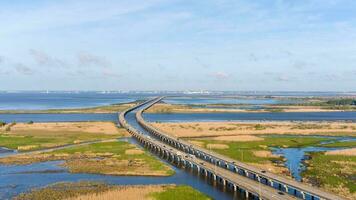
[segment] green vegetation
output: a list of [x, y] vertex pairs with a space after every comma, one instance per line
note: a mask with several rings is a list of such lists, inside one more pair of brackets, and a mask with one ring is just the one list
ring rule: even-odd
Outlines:
[[266, 127], [260, 124], [257, 124], [254, 126], [255, 130], [265, 130], [266, 128]]
[[356, 99], [348, 98], [344, 98], [346, 99], [335, 99], [327, 101], [326, 104], [331, 105], [356, 105]]
[[[15, 123], [17, 122], [12, 122], [12, 123], [8, 125], [5, 129], [6, 133], [7, 132], [11, 131], [11, 127], [17, 124]], [[1, 131], [0, 133], [1, 135]], [[0, 125], [0, 127], [1, 127], [1, 126]]]
[[47, 199], [55, 200], [59, 200], [71, 198], [87, 194], [95, 194], [103, 192], [108, 191], [114, 187], [110, 186], [104, 183], [88, 182], [79, 182], [77, 183], [57, 183], [44, 188], [39, 189], [35, 189], [28, 193], [23, 193], [13, 199], [16, 200], [49, 200]]
[[[155, 185], [141, 186], [121, 186], [109, 185], [105, 183], [97, 182], [89, 182], [84, 181], [80, 182], [76, 182], [72, 183], [68, 182], [56, 183], [43, 188], [35, 189], [27, 193], [23, 193], [13, 199], [16, 200], [45, 200], [49, 199], [53, 200], [72, 199], [106, 199], [116, 197], [120, 199], [120, 195], [128, 195], [129, 200], [136, 195], [130, 194], [134, 192], [144, 193], [148, 193], [143, 196], [139, 199], [171, 200], [211, 200], [211, 198], [205, 195], [191, 187], [190, 186], [182, 185], [177, 186], [173, 185], [161, 185], [153, 186]], [[152, 192], [155, 190], [151, 187], [162, 188], [164, 191]]]
[[150, 194], [150, 198], [151, 197], [157, 200], [208, 200], [213, 199], [189, 186], [183, 185], [178, 185], [180, 186], [171, 187], [162, 192], [157, 192]]
[[266, 161], [273, 161], [280, 160], [280, 158], [272, 157], [260, 157], [255, 155], [253, 151], [264, 150], [269, 150], [270, 147], [302, 147], [316, 145], [323, 141], [331, 140], [326, 138], [306, 137], [301, 137], [279, 136], [263, 136], [264, 140], [258, 141], [244, 141], [239, 142], [221, 141], [201, 139], [197, 141], [203, 141], [205, 148], [209, 144], [225, 144], [230, 147], [226, 149], [212, 149], [216, 152], [229, 157], [236, 160], [252, 163], [262, 163]]
[[21, 146], [33, 146], [34, 148], [30, 150], [33, 150], [40, 149], [42, 144], [53, 144], [57, 141], [56, 140], [55, 138], [38, 138], [31, 136], [16, 136], [0, 135], [0, 146], [5, 147], [11, 149], [17, 149]]
[[19, 131], [14, 134], [0, 134], [0, 146], [21, 151], [28, 151], [48, 148], [51, 147], [60, 146], [68, 144], [72, 144], [78, 142], [91, 141], [98, 140], [113, 139], [122, 135], [120, 133], [111, 135], [107, 134], [100, 134], [84, 132], [64, 131], [55, 131], [33, 130], [27, 131]]
[[133, 145], [123, 141], [108, 141], [106, 142], [102, 142], [70, 147], [58, 150], [36, 154], [27, 154], [8, 157], [0, 158], [0, 164], [15, 165], [24, 165], [34, 163], [59, 160], [64, 160], [63, 166], [69, 169], [70, 173], [87, 173], [96, 174], [119, 175], [166, 176], [174, 175], [175, 171], [147, 152], [137, 148]]
[[286, 111], [282, 108], [274, 107], [272, 108], [268, 107], [264, 107], [264, 110], [268, 112], [284, 112]]
[[[121, 166], [126, 168], [121, 169], [123, 170], [130, 171], [130, 170], [134, 171], [138, 169], [135, 168], [140, 166], [138, 165], [144, 164], [148, 166], [150, 171], [164, 171], [166, 175], [173, 175], [175, 172], [157, 159], [146, 152], [137, 154], [129, 154], [125, 152], [131, 149], [135, 149], [136, 147], [126, 142], [122, 141], [117, 141], [113, 142], [106, 142], [87, 145], [68, 148], [54, 151], [49, 154], [82, 154], [91, 153], [99, 155], [106, 155], [103, 157], [112, 158], [121, 161], [129, 161], [129, 166]], [[82, 166], [71, 166], [73, 167], [77, 167], [73, 170], [78, 171], [94, 172], [99, 169], [95, 169], [96, 165], [84, 165]], [[105, 170], [105, 166], [102, 166], [100, 170]]]
[[308, 106], [319, 106], [324, 109], [341, 110], [352, 110], [350, 111], [356, 110], [356, 99], [352, 98], [337, 98], [335, 99], [331, 99], [327, 100], [323, 99], [319, 99], [318, 101], [310, 101], [305, 103], [299, 104], [297, 105]]
[[314, 124], [302, 123], [298, 123], [298, 124], [293, 126], [291, 129], [298, 129], [302, 130], [315, 129], [328, 129], [332, 127], [329, 125]]
[[[355, 196], [356, 188], [356, 181], [355, 177], [356, 171], [356, 157], [354, 156], [330, 155], [326, 155], [320, 152], [318, 153], [311, 153], [311, 160], [308, 161], [308, 165], [307, 170], [303, 173], [303, 177], [305, 177], [308, 181], [314, 185], [323, 187], [327, 189], [335, 192], [346, 197], [353, 198], [350, 196]], [[347, 191], [344, 190], [347, 189]]]
[[343, 142], [338, 142], [327, 144], [321, 144], [318, 146], [327, 147], [349, 147], [353, 148], [351, 147], [356, 147], [356, 141], [341, 141]]
[[0, 121], [0, 127], [7, 125], [6, 124], [6, 122]]

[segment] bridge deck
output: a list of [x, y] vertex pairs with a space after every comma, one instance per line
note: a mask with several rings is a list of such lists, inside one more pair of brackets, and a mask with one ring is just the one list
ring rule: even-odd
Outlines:
[[229, 171], [217, 167], [212, 164], [201, 160], [183, 152], [173, 148], [169, 146], [162, 142], [145, 135], [141, 133], [137, 130], [127, 123], [124, 117], [126, 113], [136, 108], [135, 107], [130, 109], [126, 112], [121, 113], [119, 117], [121, 125], [125, 128], [137, 138], [145, 141], [156, 147], [161, 149], [161, 151], [165, 151], [179, 157], [180, 161], [184, 161], [188, 163], [191, 163], [196, 166], [199, 166], [200, 170], [205, 170], [212, 174], [215, 174], [216, 176], [221, 178], [229, 183], [249, 192], [250, 193], [263, 199], [270, 200], [289, 200], [296, 199], [290, 195], [285, 193], [281, 193], [265, 185], [256, 183], [256, 182], [245, 177], [240, 176]]
[[[266, 171], [262, 172], [263, 170], [259, 168], [246, 164], [242, 162], [238, 161], [232, 159], [214, 152], [211, 152], [186, 141], [180, 140], [175, 137], [165, 133], [159, 130], [148, 123], [143, 119], [142, 114], [145, 110], [149, 108], [156, 103], [163, 99], [163, 97], [161, 97], [148, 102], [149, 105], [137, 112], [137, 120], [141, 123], [147, 128], [157, 132], [162, 135], [168, 138], [186, 146], [194, 148], [194, 150], [202, 152], [213, 157], [217, 159], [225, 162], [253, 173], [261, 177], [280, 183], [287, 185], [292, 188], [302, 191], [308, 194], [311, 194], [322, 199], [339, 200], [343, 200], [343, 198], [317, 188], [301, 183], [297, 181], [280, 176]], [[236, 173], [230, 172], [232, 173], [236, 175]], [[228, 171], [227, 169], [223, 171]], [[273, 189], [272, 187], [269, 188]]]

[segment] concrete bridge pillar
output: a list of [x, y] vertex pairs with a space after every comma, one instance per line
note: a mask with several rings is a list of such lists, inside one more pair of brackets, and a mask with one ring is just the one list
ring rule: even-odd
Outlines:
[[237, 191], [237, 187], [234, 183], [233, 185], [233, 191], [236, 192]]
[[225, 186], [226, 186], [226, 182], [228, 182], [226, 180], [222, 178], [222, 185]]
[[284, 185], [285, 190], [288, 194], [288, 186], [286, 185]]
[[216, 182], [217, 178], [215, 174], [214, 174], [212, 174], [214, 182], [215, 180]]
[[205, 170], [204, 174], [206, 178], [208, 176], [208, 172], [205, 168]]
[[248, 199], [249, 197], [249, 193], [246, 189], [245, 191], [245, 198]]
[[302, 199], [306, 199], [306, 196], [304, 192], [302, 191], [301, 190]]
[[269, 179], [268, 181], [270, 182], [270, 186], [273, 187], [274, 185], [273, 181]]
[[200, 172], [200, 168], [197, 164], [197, 172], [199, 173]]

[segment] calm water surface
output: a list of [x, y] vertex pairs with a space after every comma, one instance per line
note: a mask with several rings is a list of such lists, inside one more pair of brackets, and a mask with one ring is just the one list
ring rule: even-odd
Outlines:
[[[47, 162], [21, 166], [8, 166], [0, 165], [0, 199], [8, 199], [21, 193], [26, 192], [33, 188], [44, 187], [44, 186], [58, 182], [93, 181], [103, 181], [112, 184], [124, 185], [151, 184], [182, 184], [189, 185], [198, 190], [216, 199], [228, 200], [229, 199], [244, 199], [242, 194], [233, 194], [228, 192], [224, 192], [223, 189], [217, 186], [213, 186], [213, 183], [189, 171], [172, 166], [176, 173], [175, 175], [168, 177], [155, 177], [133, 176], [115, 176], [86, 174], [71, 174], [66, 169], [59, 166], [63, 161], [53, 161]], [[135, 114], [130, 112], [127, 118], [129, 123], [138, 128], [144, 131], [138, 124], [135, 118]], [[134, 144], [138, 143], [133, 139], [122, 139]], [[163, 162], [167, 163], [166, 161], [162, 160]]]
[[[112, 104], [132, 102], [133, 101], [151, 98], [160, 94], [134, 93], [116, 93], [94, 92], [85, 92], [52, 92], [48, 93], [44, 92], [18, 92], [14, 93], [0, 92], [0, 110], [36, 110], [57, 109], [80, 108], [94, 107]], [[190, 97], [170, 97], [163, 100], [166, 102], [176, 104], [255, 104], [259, 105], [264, 104], [275, 104], [292, 103], [296, 101], [287, 100], [252, 98], [241, 98], [197, 97], [192, 98]]]
[[110, 184], [123, 185], [163, 184], [184, 184], [189, 185], [205, 193], [210, 196], [215, 197], [215, 199], [233, 199], [232, 195], [221, 191], [221, 189], [214, 187], [203, 179], [194, 174], [190, 174], [190, 172], [174, 167], [176, 174], [169, 177], [156, 177], [134, 176], [112, 176], [106, 175], [84, 174], [75, 174], [69, 173], [65, 168], [58, 166], [64, 161], [50, 161], [52, 162], [47, 162], [18, 166], [8, 166], [0, 165], [0, 199], [9, 199], [21, 193], [26, 192], [34, 188], [43, 187], [47, 185], [59, 182], [95, 181], [102, 181]]
[[184, 113], [153, 113], [155, 114], [148, 113], [144, 114], [145, 119], [152, 122], [158, 121], [161, 122], [180, 122], [203, 121], [230, 121], [249, 120], [258, 121], [262, 120], [281, 121], [339, 121], [343, 120], [356, 121], [356, 112], [293, 112], [283, 112], [277, 113], [271, 113], [188, 113], [190, 114]]
[[84, 113], [82, 114], [78, 113], [74, 113], [72, 114], [0, 114], [0, 121], [7, 122], [7, 123], [16, 122], [27, 122], [31, 121], [36, 122], [75, 122], [96, 121], [108, 121], [117, 122], [118, 120], [118, 114], [114, 113]]
[[55, 109], [76, 108], [80, 108], [93, 107], [112, 104], [119, 103], [125, 103], [130, 102], [141, 99], [145, 99], [151, 96], [150, 95], [140, 94], [131, 94], [111, 93], [89, 92], [68, 93], [62, 92], [51, 93], [29, 92], [24, 92], [20, 93], [0, 93], [0, 110], [38, 110]]
[[[243, 120], [256, 121], [266, 120], [275, 121], [341, 121], [345, 120], [350, 121], [356, 121], [356, 112], [298, 112], [294, 113], [188, 113], [176, 113], [172, 114], [166, 113], [150, 113], [144, 114], [144, 118], [149, 121], [154, 122], [158, 121], [161, 122], [180, 122], [203, 121], [245, 121]], [[118, 115], [115, 113], [94, 114], [96, 113], [80, 113], [78, 114], [0, 114], [0, 121], [9, 122], [26, 122], [30, 121], [39, 122], [60, 122], [83, 121], [107, 121], [118, 122]]]
[[[335, 148], [327, 147], [321, 147], [307, 146], [309, 147], [295, 148], [272, 148], [272, 153], [276, 155], [280, 155], [284, 157], [286, 159], [285, 164], [285, 165], [289, 170], [292, 175], [296, 180], [301, 181], [302, 179], [301, 173], [306, 170], [306, 167], [303, 161], [307, 159], [308, 159], [307, 153], [314, 152], [322, 152], [335, 150], [340, 149], [346, 149], [342, 147]], [[319, 144], [322, 144], [339, 142], [350, 141], [356, 141], [356, 137], [344, 137], [324, 136], [315, 136], [313, 137], [322, 138], [327, 138], [331, 140], [329, 141], [324, 141]], [[299, 137], [311, 137], [309, 136], [296, 136]], [[297, 137], [295, 136], [290, 136], [293, 137]]]

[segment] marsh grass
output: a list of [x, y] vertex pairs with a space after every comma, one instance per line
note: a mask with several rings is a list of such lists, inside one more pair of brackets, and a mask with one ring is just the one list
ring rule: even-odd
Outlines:
[[132, 200], [136, 199], [173, 200], [210, 200], [211, 198], [189, 186], [183, 185], [175, 186], [177, 185], [144, 185], [120, 186], [110, 185], [100, 182], [89, 182], [84, 181], [80, 182], [73, 182], [75, 183], [65, 182], [57, 183], [43, 188], [35, 189], [27, 193], [23, 193], [13, 199], [16, 200], [60, 200], [64, 199], [75, 200], [94, 200], [119, 199]]
[[74, 197], [86, 194], [96, 194], [108, 191], [114, 187], [108, 185], [104, 183], [96, 182], [79, 182], [77, 183], [58, 183], [45, 187], [46, 188], [35, 189], [28, 193], [23, 193], [13, 199], [16, 200], [60, 200]]
[[[99, 160], [84, 160], [84, 162], [69, 162], [68, 167], [76, 172], [80, 172], [103, 173], [108, 174], [116, 172], [120, 174], [145, 174], [145, 173], [153, 175], [157, 172], [157, 175], [163, 175], [167, 176], [175, 174], [173, 170], [169, 167], [151, 155], [146, 151], [142, 154], [135, 154], [125, 153], [129, 150], [133, 150], [137, 148], [135, 146], [123, 141], [117, 141], [113, 142], [106, 142], [86, 145], [64, 149], [55, 151], [50, 154], [67, 154], [71, 155], [80, 154], [87, 154], [89, 153], [96, 157], [104, 156], [107, 159]], [[113, 168], [110, 166], [114, 166]], [[115, 162], [120, 161], [122, 162]]]
[[339, 194], [350, 199], [355, 199], [356, 195], [356, 180], [355, 176], [356, 172], [356, 157], [354, 156], [330, 155], [326, 155], [322, 152], [317, 152], [310, 153], [311, 159], [307, 163], [307, 170], [302, 173], [305, 180], [312, 184], [316, 186], [322, 187]]
[[[110, 134], [94, 133], [83, 132], [77, 131], [56, 131], [34, 130], [28, 131], [18, 131], [14, 134], [0, 134], [0, 146], [2, 146], [11, 149], [15, 149], [20, 151], [24, 151], [37, 150], [52, 147], [75, 143], [79, 141], [81, 142], [88, 141], [101, 140], [112, 139], [120, 137], [123, 133], [114, 134], [108, 135]], [[27, 149], [23, 147], [34, 147]]]
[[212, 149], [220, 154], [224, 155], [236, 160], [252, 163], [262, 163], [266, 161], [270, 161], [274, 162], [282, 159], [273, 157], [272, 158], [264, 157], [259, 157], [254, 154], [255, 151], [262, 150], [269, 150], [270, 147], [302, 147], [316, 145], [323, 141], [330, 140], [325, 138], [307, 137], [293, 137], [287, 136], [289, 137], [277, 136], [263, 136], [264, 140], [256, 141], [245, 141], [241, 142], [237, 141], [236, 142], [226, 141], [219, 141], [208, 139], [203, 138], [196, 140], [204, 143], [204, 147], [208, 149], [207, 146], [209, 144], [226, 144], [230, 148], [222, 149]]
[[160, 192], [155, 192], [149, 195], [151, 197], [156, 200], [209, 200], [213, 199], [204, 194], [200, 192], [189, 186], [183, 185], [178, 185], [180, 186], [171, 187], [167, 187], [164, 191]]
[[318, 146], [327, 147], [348, 147], [346, 148], [350, 147], [351, 148], [356, 147], [356, 141], [340, 141], [342, 142], [338, 142], [327, 144], [321, 144]]

